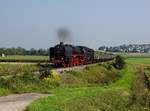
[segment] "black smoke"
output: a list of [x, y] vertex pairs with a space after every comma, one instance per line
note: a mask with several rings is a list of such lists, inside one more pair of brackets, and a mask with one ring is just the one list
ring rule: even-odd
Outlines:
[[59, 30], [58, 28], [57, 35], [58, 33], [58, 38], [59, 42], [69, 42], [71, 40], [71, 36], [70, 31], [66, 28], [60, 28]]

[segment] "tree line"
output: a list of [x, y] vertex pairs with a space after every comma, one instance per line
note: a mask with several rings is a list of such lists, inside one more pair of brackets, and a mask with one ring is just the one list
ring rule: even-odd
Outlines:
[[13, 47], [11, 48], [0, 48], [0, 57], [2, 54], [9, 55], [36, 55], [39, 56], [37, 55], [46, 56], [48, 55], [48, 49], [36, 49], [32, 48], [28, 50], [24, 48], [20, 47], [15, 48]]

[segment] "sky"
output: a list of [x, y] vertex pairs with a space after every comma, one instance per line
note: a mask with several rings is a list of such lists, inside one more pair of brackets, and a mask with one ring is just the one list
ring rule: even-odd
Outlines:
[[70, 35], [72, 39], [69, 43], [76, 45], [84, 45], [93, 48], [97, 48], [104, 45], [109, 46], [114, 46], [124, 44], [137, 44], [150, 43], [150, 0], [0, 0], [0, 47], [16, 47], [20, 46], [28, 49], [33, 48], [47, 48], [53, 46], [59, 42], [57, 38], [57, 31], [59, 28], [66, 27], [70, 31], [71, 35]]

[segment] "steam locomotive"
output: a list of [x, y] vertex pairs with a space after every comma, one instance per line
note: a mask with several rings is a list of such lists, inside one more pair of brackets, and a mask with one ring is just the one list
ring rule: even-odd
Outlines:
[[50, 47], [49, 52], [49, 58], [52, 63], [56, 66], [68, 67], [81, 65], [93, 63], [103, 61], [109, 60], [113, 59], [113, 55], [111, 54], [106, 54], [96, 51], [94, 51], [94, 50], [84, 46], [75, 46], [68, 44], [64, 44], [63, 42], [59, 42], [61, 43], [53, 47]]

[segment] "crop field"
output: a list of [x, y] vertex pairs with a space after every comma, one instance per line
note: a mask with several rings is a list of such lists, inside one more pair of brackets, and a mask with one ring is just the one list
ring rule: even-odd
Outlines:
[[4, 61], [8, 62], [6, 61], [10, 62], [8, 61], [15, 61], [13, 62], [18, 61], [26, 61], [24, 62], [29, 61], [47, 61], [48, 60], [48, 56], [21, 56], [17, 55], [19, 56], [15, 55], [16, 56], [12, 56], [0, 57], [0, 61], [4, 62], [2, 61], [6, 62]]

